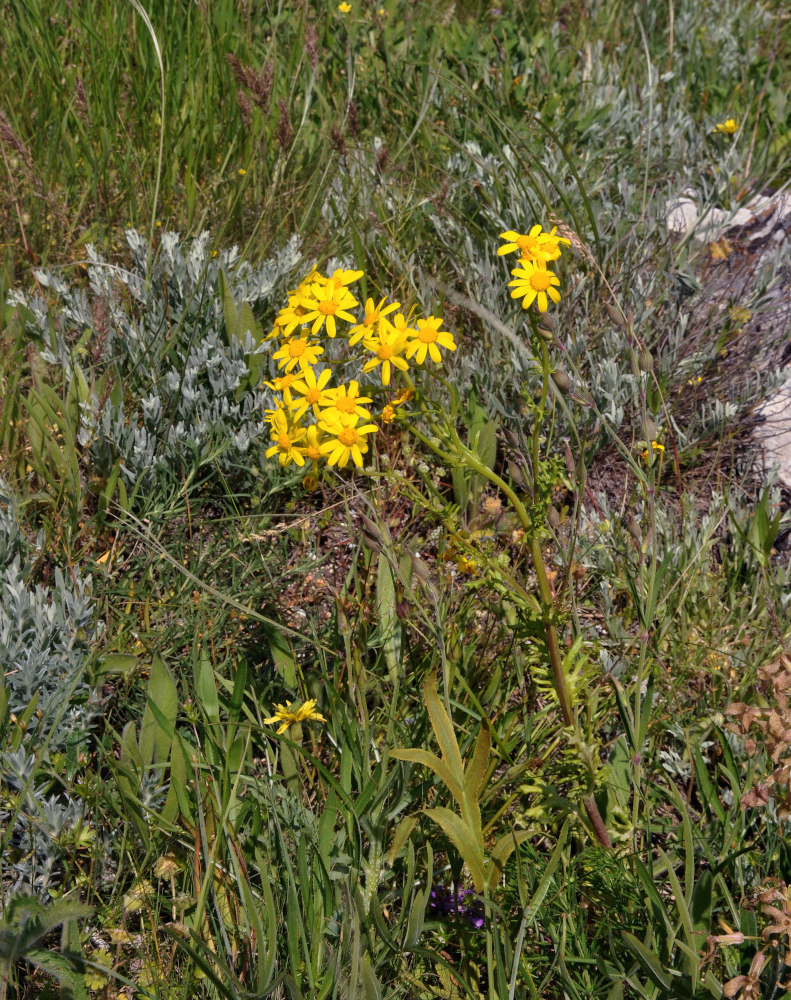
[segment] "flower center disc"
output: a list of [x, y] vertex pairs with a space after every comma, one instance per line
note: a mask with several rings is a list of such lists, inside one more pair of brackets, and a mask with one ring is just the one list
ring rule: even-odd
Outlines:
[[338, 436], [338, 440], [346, 447], [350, 447], [356, 443], [358, 436], [357, 432], [355, 428], [344, 428]]
[[283, 434], [278, 437], [277, 442], [278, 447], [283, 450], [289, 450], [291, 447], [291, 443], [290, 438], [288, 434]]
[[337, 311], [338, 305], [334, 300], [330, 299], [326, 300], [322, 300], [318, 306], [318, 311], [325, 315], [329, 315], [333, 314]]
[[551, 285], [551, 275], [549, 272], [541, 270], [535, 270], [530, 278], [530, 284], [533, 290], [538, 291], [544, 291]]
[[346, 396], [337, 400], [334, 407], [341, 412], [350, 413], [354, 410], [357, 404], [356, 397], [350, 396]]
[[383, 361], [388, 360], [392, 355], [392, 349], [389, 345], [383, 344], [378, 348], [377, 355], [379, 359]]
[[304, 352], [307, 346], [307, 340], [299, 338], [290, 342], [288, 346], [290, 355], [295, 358], [300, 357]]

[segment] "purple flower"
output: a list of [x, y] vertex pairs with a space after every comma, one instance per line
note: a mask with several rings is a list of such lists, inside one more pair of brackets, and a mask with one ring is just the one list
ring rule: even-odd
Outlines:
[[485, 923], [485, 908], [483, 899], [470, 889], [458, 888], [453, 891], [444, 886], [437, 886], [430, 891], [429, 906], [430, 915], [439, 919], [448, 918], [462, 920], [474, 929], [479, 930], [483, 928]]

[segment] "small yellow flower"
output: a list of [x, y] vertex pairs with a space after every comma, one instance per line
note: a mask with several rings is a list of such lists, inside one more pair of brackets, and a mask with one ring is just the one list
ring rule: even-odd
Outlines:
[[297, 364], [303, 372], [317, 363], [318, 355], [324, 353], [324, 348], [318, 344], [309, 341], [307, 337], [298, 337], [289, 341], [278, 351], [273, 356], [274, 360], [279, 361], [279, 368], [284, 368], [288, 374]]
[[425, 320], [421, 319], [417, 320], [417, 331], [413, 331], [406, 348], [406, 355], [408, 359], [414, 358], [417, 364], [422, 365], [428, 354], [435, 363], [440, 364], [442, 360], [438, 345], [450, 351], [456, 351], [456, 345], [452, 335], [447, 331], [441, 330], [442, 318], [430, 316]]
[[265, 385], [274, 391], [282, 394], [286, 404], [291, 405], [292, 401], [291, 391], [291, 387], [298, 377], [298, 372], [292, 372], [277, 377], [272, 381], [265, 382]]
[[400, 303], [392, 303], [385, 305], [387, 300], [383, 297], [376, 306], [372, 298], [367, 298], [365, 306], [365, 315], [363, 321], [353, 327], [350, 332], [349, 345], [353, 346], [366, 336], [370, 336], [373, 331], [373, 327], [389, 314], [400, 307]]
[[[665, 451], [665, 447], [660, 443], [656, 441], [652, 441], [651, 444], [652, 453], [659, 453], [660, 457]], [[644, 460], [649, 461], [649, 449], [644, 450], [641, 455]]]
[[456, 559], [455, 563], [457, 570], [463, 573], [470, 574], [474, 574], [477, 570], [477, 564], [475, 560], [462, 556]]
[[560, 255], [560, 243], [570, 244], [570, 240], [555, 235], [557, 227], [553, 227], [549, 233], [543, 232], [541, 225], [534, 225], [526, 236], [510, 230], [500, 234], [500, 238], [508, 241], [498, 249], [497, 254], [501, 256], [517, 249], [523, 261], [528, 260], [538, 264], [558, 259]]
[[548, 308], [547, 295], [555, 303], [560, 302], [560, 294], [554, 286], [559, 285], [559, 279], [543, 265], [539, 265], [530, 260], [522, 260], [522, 266], [511, 271], [515, 279], [507, 284], [515, 289], [511, 294], [511, 298], [523, 298], [522, 305], [525, 310], [536, 300], [540, 312], [546, 312]]
[[239, 168], [237, 172], [239, 176], [245, 176], [247, 171], [243, 168]]
[[726, 134], [735, 134], [738, 130], [738, 124], [734, 118], [728, 118], [723, 122], [715, 125], [714, 129], [717, 133]]
[[359, 396], [359, 383], [355, 380], [350, 380], [348, 387], [343, 385], [336, 389], [328, 390], [325, 395], [331, 398], [322, 414], [324, 421], [334, 422], [350, 416], [361, 418], [370, 419], [370, 411], [361, 405], [372, 401], [371, 397]]
[[391, 404], [386, 404], [383, 408], [381, 416], [382, 422], [385, 424], [393, 422], [396, 415], [395, 407]]
[[344, 285], [337, 286], [331, 278], [327, 283], [322, 285], [317, 283], [312, 286], [310, 295], [299, 298], [299, 303], [306, 311], [300, 322], [304, 324], [313, 322], [311, 332], [314, 337], [325, 323], [328, 336], [333, 339], [337, 332], [336, 317], [355, 324], [355, 316], [346, 310], [359, 306], [358, 302]]
[[277, 735], [284, 733], [292, 724], [299, 723], [303, 721], [313, 721], [326, 722], [325, 718], [315, 710], [316, 700], [310, 699], [302, 704], [296, 711], [292, 710], [290, 702], [285, 705], [277, 704], [275, 710], [275, 714], [271, 717], [263, 720], [266, 725], [274, 725], [280, 723]]
[[319, 417], [321, 408], [332, 404], [332, 391], [324, 389], [331, 376], [331, 371], [328, 367], [317, 377], [311, 367], [302, 372], [302, 378], [292, 383], [291, 389], [303, 398], [296, 400], [292, 400], [293, 420], [299, 420], [311, 407], [315, 417]]
[[329, 434], [331, 439], [322, 444], [320, 449], [322, 454], [328, 455], [328, 465], [343, 468], [347, 465], [350, 457], [358, 468], [362, 468], [363, 464], [362, 456], [369, 450], [365, 435], [376, 432], [378, 428], [373, 424], [368, 424], [361, 427], [356, 426], [359, 417], [354, 416], [343, 418], [335, 423], [320, 421], [320, 428]]
[[378, 323], [377, 333], [373, 336], [364, 338], [363, 342], [366, 349], [374, 353], [375, 357], [365, 363], [363, 367], [365, 373], [382, 364], [381, 376], [383, 385], [388, 386], [390, 382], [392, 367], [396, 368], [402, 371], [407, 371], [409, 367], [408, 363], [401, 355], [405, 352], [407, 345], [407, 338], [415, 332], [412, 328], [408, 327], [404, 316], [399, 312], [392, 323]]
[[343, 2], [338, 5], [337, 9], [342, 13], [346, 13], [350, 12], [352, 8], [350, 3]]
[[293, 461], [299, 466], [305, 466], [305, 461], [302, 444], [306, 436], [306, 429], [295, 422], [290, 421], [284, 410], [280, 409], [274, 412], [270, 421], [271, 425], [271, 434], [273, 443], [266, 451], [266, 457], [270, 458], [277, 454], [280, 465], [285, 467]]

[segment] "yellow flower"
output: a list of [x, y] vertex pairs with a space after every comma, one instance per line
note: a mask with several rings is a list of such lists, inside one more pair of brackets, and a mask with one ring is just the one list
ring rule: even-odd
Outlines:
[[354, 380], [350, 380], [349, 386], [343, 385], [336, 389], [328, 390], [326, 395], [332, 397], [328, 407], [322, 414], [325, 421], [336, 422], [341, 419], [353, 415], [357, 417], [370, 419], [370, 412], [362, 404], [372, 402], [371, 397], [359, 396], [359, 383]]
[[541, 225], [535, 225], [526, 236], [513, 231], [507, 231], [500, 234], [500, 238], [508, 241], [496, 251], [499, 256], [518, 250], [523, 261], [528, 260], [538, 263], [546, 262], [560, 258], [560, 242], [571, 245], [568, 239], [556, 236], [556, 226], [549, 233], [543, 232]]
[[348, 285], [362, 277], [364, 272], [361, 270], [352, 270], [336, 269], [331, 277], [327, 278], [324, 282], [334, 290], [338, 290], [347, 285]]
[[275, 710], [275, 714], [271, 717], [263, 720], [264, 724], [271, 725], [280, 724], [276, 735], [282, 734], [293, 724], [308, 720], [313, 721], [326, 722], [325, 718], [315, 710], [316, 699], [310, 699], [302, 704], [296, 711], [292, 710], [290, 702], [285, 705], [277, 704]]
[[373, 326], [381, 321], [390, 313], [400, 307], [400, 303], [391, 303], [385, 307], [386, 298], [382, 298], [376, 307], [371, 298], [367, 298], [365, 306], [365, 315], [363, 321], [353, 327], [350, 332], [349, 345], [353, 346], [360, 340], [371, 333]]
[[447, 331], [440, 330], [442, 323], [442, 318], [431, 316], [425, 320], [421, 319], [417, 320], [417, 331], [413, 331], [406, 349], [406, 355], [409, 360], [414, 357], [417, 364], [422, 365], [425, 361], [427, 352], [435, 363], [440, 364], [442, 360], [438, 345], [450, 351], [456, 351], [456, 345], [452, 335]]
[[279, 362], [279, 367], [284, 368], [288, 374], [298, 364], [302, 371], [315, 365], [319, 354], [325, 351], [319, 344], [310, 342], [307, 338], [298, 337], [289, 341], [278, 351], [272, 357]]
[[[651, 454], [656, 453], [660, 453], [660, 457], [665, 451], [665, 447], [660, 443], [656, 441], [651, 441], [651, 447], [652, 451]], [[644, 450], [641, 455], [644, 460], [649, 461], [649, 449]]]
[[321, 453], [328, 456], [328, 462], [330, 466], [336, 465], [340, 468], [344, 468], [351, 457], [357, 467], [362, 469], [363, 463], [362, 455], [366, 453], [368, 449], [366, 435], [379, 430], [375, 424], [368, 424], [361, 427], [356, 426], [359, 417], [352, 416], [343, 418], [336, 422], [321, 421], [319, 427], [330, 435], [330, 439], [320, 446]]
[[317, 424], [307, 427], [306, 437], [303, 449], [306, 458], [311, 459], [314, 464], [321, 458], [321, 431]]
[[313, 322], [311, 332], [314, 337], [325, 323], [328, 336], [334, 338], [336, 334], [336, 316], [351, 323], [355, 323], [355, 317], [346, 310], [357, 307], [359, 303], [343, 285], [337, 288], [331, 279], [323, 285], [316, 283], [311, 287], [311, 294], [300, 298], [299, 303], [306, 311], [301, 320], [304, 324]]
[[331, 376], [331, 370], [327, 368], [317, 377], [311, 367], [302, 372], [302, 379], [294, 382], [290, 388], [301, 396], [300, 400], [292, 400], [290, 404], [293, 410], [292, 418], [298, 421], [311, 407], [314, 415], [318, 418], [320, 414], [320, 407], [331, 405], [332, 399], [331, 390], [326, 390], [325, 387]]
[[560, 295], [554, 286], [559, 285], [559, 279], [544, 266], [540, 266], [530, 260], [523, 260], [522, 265], [511, 272], [516, 278], [507, 284], [515, 289], [511, 294], [511, 298], [523, 298], [522, 305], [525, 310], [537, 299], [538, 310], [543, 313], [548, 309], [547, 295], [556, 303], [560, 301]]
[[386, 424], [391, 422], [395, 419], [396, 413], [395, 407], [391, 404], [386, 404], [383, 408], [381, 416], [382, 422]]
[[392, 366], [404, 372], [408, 370], [409, 364], [401, 356], [406, 349], [408, 336], [415, 332], [406, 325], [406, 319], [399, 313], [392, 324], [388, 323], [380, 323], [374, 336], [364, 338], [363, 342], [366, 349], [374, 353], [375, 357], [365, 363], [363, 367], [365, 373], [382, 364], [381, 376], [383, 385], [388, 386], [390, 382]]
[[724, 134], [733, 134], [738, 131], [738, 125], [735, 119], [731, 118], [727, 118], [724, 122], [716, 124], [713, 131]]
[[245, 176], [247, 171], [243, 168], [239, 168], [237, 172], [239, 176]]
[[466, 556], [459, 556], [455, 562], [456, 567], [461, 573], [474, 574], [477, 570], [477, 564], [475, 560], [467, 558]]
[[277, 453], [280, 465], [286, 466], [293, 461], [299, 466], [304, 466], [305, 460], [303, 453], [303, 449], [299, 446], [306, 436], [306, 429], [289, 420], [288, 416], [283, 409], [274, 411], [270, 420], [273, 445], [265, 451], [266, 457], [271, 458]]
[[274, 321], [275, 325], [273, 330], [266, 339], [272, 339], [278, 336], [290, 336], [296, 327], [305, 323], [305, 315], [309, 311], [301, 302], [301, 296], [298, 292], [289, 296], [289, 303], [279, 311]]
[[350, 12], [352, 8], [350, 3], [343, 2], [338, 5], [337, 9], [342, 13], [346, 13]]
[[292, 399], [290, 389], [295, 380], [299, 377], [297, 372], [292, 372], [277, 377], [272, 381], [265, 382], [265, 385], [274, 391], [282, 394], [285, 403], [291, 405]]

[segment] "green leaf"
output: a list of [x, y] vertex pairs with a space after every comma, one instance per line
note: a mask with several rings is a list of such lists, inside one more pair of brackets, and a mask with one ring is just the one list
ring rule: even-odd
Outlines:
[[517, 831], [511, 831], [501, 836], [490, 853], [487, 880], [489, 888], [493, 889], [501, 876], [508, 858], [517, 846], [528, 838], [531, 834], [527, 829]]
[[385, 553], [380, 551], [378, 557], [376, 596], [376, 607], [379, 627], [383, 640], [383, 651], [388, 671], [388, 676], [391, 684], [395, 683], [401, 673], [402, 663], [402, 629], [401, 622], [396, 612], [396, 593], [392, 570]]
[[161, 764], [167, 761], [169, 751], [173, 740], [178, 712], [178, 691], [174, 680], [163, 660], [159, 655], [155, 655], [152, 660], [147, 701], [142, 721], [139, 745], [141, 758], [144, 765]]
[[[458, 786], [463, 789], [465, 781], [463, 763], [452, 723], [438, 695], [433, 676], [424, 685], [424, 695], [430, 720], [440, 747], [442, 758], [449, 766], [454, 779]], [[463, 796], [458, 799], [463, 804]]]
[[478, 801], [485, 785], [491, 746], [491, 735], [488, 720], [484, 719], [482, 725], [471, 760], [466, 763], [464, 787], [466, 796], [473, 796]]
[[723, 806], [718, 793], [711, 781], [699, 747], [692, 746], [692, 759], [701, 800], [709, 817], [713, 813], [719, 821], [724, 823], [726, 819], [726, 812]]
[[100, 676], [107, 674], [128, 674], [137, 668], [139, 661], [138, 657], [132, 654], [112, 653], [105, 656], [100, 660], [98, 672]]
[[463, 786], [456, 781], [448, 765], [434, 754], [428, 751], [412, 748], [410, 749], [399, 749], [393, 750], [389, 753], [394, 758], [414, 763], [418, 763], [430, 768], [447, 787], [452, 795], [461, 806], [464, 801]]
[[360, 958], [359, 963], [359, 970], [360, 978], [365, 996], [365, 1000], [382, 1000], [382, 992], [381, 987], [367, 956], [363, 954]]
[[485, 880], [484, 858], [474, 834], [459, 816], [447, 808], [442, 807], [424, 808], [423, 813], [438, 824], [451, 842], [459, 852], [470, 872], [476, 892], [483, 892]]
[[395, 860], [407, 842], [418, 821], [418, 817], [413, 815], [403, 818], [396, 829], [393, 841], [387, 855], [387, 860], [390, 867], [394, 865]]
[[662, 965], [657, 956], [630, 932], [622, 931], [621, 935], [624, 942], [653, 983], [671, 995], [673, 987], [673, 981], [668, 972]]
[[234, 298], [231, 285], [224, 271], [220, 269], [218, 277], [221, 291], [226, 329], [226, 338], [230, 347], [235, 339], [241, 338], [241, 324]]

